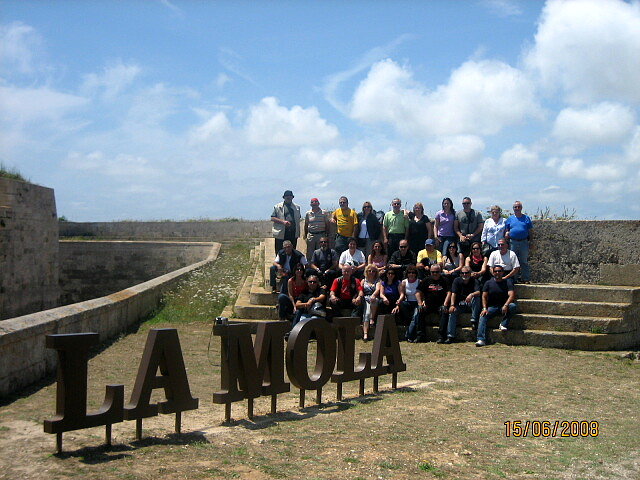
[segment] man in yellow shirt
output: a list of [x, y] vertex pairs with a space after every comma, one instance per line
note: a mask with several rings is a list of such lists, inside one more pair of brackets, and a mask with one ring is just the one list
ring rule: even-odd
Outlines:
[[359, 227], [357, 214], [355, 210], [349, 208], [347, 197], [343, 196], [339, 199], [340, 208], [336, 209], [332, 217], [331, 221], [337, 225], [337, 232], [335, 242], [335, 249], [338, 255], [348, 249], [348, 238], [357, 236]]
[[437, 264], [441, 263], [442, 257], [441, 252], [435, 248], [435, 243], [434, 239], [427, 239], [425, 242], [425, 248], [418, 253], [417, 258], [417, 266], [419, 273], [420, 278], [423, 278], [425, 276], [425, 272], [429, 272], [430, 265]]

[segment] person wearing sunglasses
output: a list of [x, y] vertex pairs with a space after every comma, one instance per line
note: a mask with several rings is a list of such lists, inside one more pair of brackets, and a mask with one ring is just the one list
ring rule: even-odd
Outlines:
[[[459, 248], [462, 254], [466, 257], [470, 251], [471, 243], [481, 240], [481, 235], [484, 224], [484, 220], [481, 213], [471, 208], [472, 202], [469, 197], [464, 197], [462, 202], [463, 210], [457, 212], [454, 227], [455, 232], [458, 237]], [[443, 251], [443, 254], [447, 253]]]
[[314, 317], [323, 318], [326, 316], [325, 306], [327, 297], [325, 289], [321, 285], [317, 275], [312, 274], [307, 277], [307, 282], [308, 288], [307, 292], [301, 294], [297, 299], [295, 304], [296, 310], [292, 323], [292, 328], [301, 320]]
[[451, 289], [451, 296], [449, 310], [448, 321], [440, 323], [439, 333], [441, 342], [447, 344], [454, 343], [456, 335], [457, 320], [460, 313], [471, 312], [471, 321], [474, 331], [477, 327], [481, 309], [481, 288], [479, 280], [472, 278], [472, 271], [469, 266], [465, 266], [461, 271], [460, 277], [454, 279]]
[[486, 282], [483, 288], [482, 299], [482, 304], [483, 308], [480, 314], [480, 318], [477, 333], [477, 339], [476, 346], [481, 347], [486, 345], [488, 341], [486, 329], [488, 320], [497, 315], [502, 314], [502, 320], [499, 326], [500, 332], [506, 332], [508, 328], [510, 317], [517, 310], [516, 297], [514, 285], [512, 279], [504, 279], [504, 269], [500, 264], [493, 268], [493, 278]]
[[334, 249], [330, 248], [328, 237], [324, 236], [319, 239], [320, 248], [314, 251], [310, 264], [311, 269], [315, 270], [321, 281], [322, 286], [327, 288], [332, 285], [333, 280], [340, 275], [340, 270], [338, 266], [339, 255]]
[[320, 208], [320, 202], [316, 197], [310, 199], [310, 210], [306, 212], [303, 225], [303, 233], [307, 246], [306, 258], [310, 261], [314, 253], [320, 246], [320, 239], [328, 234], [329, 230], [329, 215], [327, 212]]
[[332, 217], [331, 222], [336, 224], [337, 231], [335, 241], [335, 250], [339, 255], [348, 248], [348, 242], [349, 238], [358, 236], [359, 226], [357, 212], [353, 209], [349, 208], [349, 202], [346, 196], [339, 197], [339, 208], [334, 211]]
[[418, 305], [418, 314], [414, 316], [415, 325], [413, 321], [407, 332], [407, 341], [414, 342], [426, 341], [425, 316], [432, 313], [440, 315], [439, 324], [448, 321], [448, 307], [450, 300], [450, 287], [448, 281], [442, 277], [442, 267], [438, 263], [430, 266], [430, 275], [419, 283], [415, 294]]
[[358, 247], [364, 254], [366, 258], [371, 254], [373, 245], [380, 238], [381, 232], [381, 226], [375, 211], [369, 201], [363, 202], [362, 213], [358, 213], [359, 230], [358, 239]]
[[408, 266], [412, 265], [415, 266], [416, 262], [416, 255], [409, 249], [409, 245], [407, 240], [404, 239], [400, 241], [398, 249], [391, 256], [387, 268], [395, 269], [397, 272], [403, 276]]

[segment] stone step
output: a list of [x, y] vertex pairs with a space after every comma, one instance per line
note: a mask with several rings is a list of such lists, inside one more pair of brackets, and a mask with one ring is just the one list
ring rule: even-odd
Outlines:
[[554, 284], [518, 284], [515, 289], [519, 299], [557, 300], [566, 301], [582, 301], [626, 303], [640, 302], [640, 288], [636, 287], [614, 286], [582, 285]]
[[529, 313], [555, 315], [582, 316], [616, 318], [623, 318], [632, 305], [627, 303], [596, 302], [582, 301], [560, 300], [523, 299], [517, 301], [519, 307], [522, 312]]
[[512, 327], [517, 329], [557, 331], [568, 332], [566, 331], [589, 333], [621, 333], [633, 331], [639, 329], [637, 323], [618, 318], [591, 317], [585, 316], [571, 316], [523, 313], [515, 315], [511, 322]]

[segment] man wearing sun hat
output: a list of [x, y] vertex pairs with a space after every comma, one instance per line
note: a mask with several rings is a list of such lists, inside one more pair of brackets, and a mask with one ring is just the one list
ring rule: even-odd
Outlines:
[[283, 247], [284, 240], [290, 240], [295, 250], [297, 244], [297, 240], [300, 234], [300, 218], [301, 220], [300, 206], [293, 203], [294, 196], [292, 190], [286, 190], [283, 195], [283, 201], [275, 205], [270, 219], [273, 223], [272, 234], [275, 239], [275, 249], [276, 255]]

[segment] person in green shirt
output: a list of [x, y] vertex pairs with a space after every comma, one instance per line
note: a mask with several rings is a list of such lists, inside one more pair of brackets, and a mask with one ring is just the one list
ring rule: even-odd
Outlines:
[[399, 249], [399, 244], [401, 240], [407, 238], [407, 234], [410, 222], [409, 219], [401, 209], [401, 200], [398, 198], [394, 198], [391, 204], [392, 210], [386, 213], [383, 220], [383, 237], [386, 249], [389, 254], [392, 254]]

